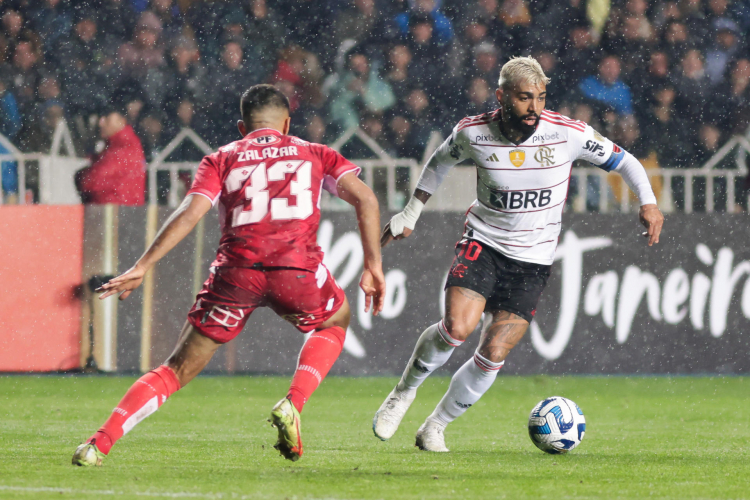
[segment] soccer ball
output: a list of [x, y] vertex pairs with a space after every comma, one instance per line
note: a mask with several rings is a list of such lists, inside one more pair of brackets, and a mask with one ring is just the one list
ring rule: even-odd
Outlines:
[[583, 412], [573, 401], [559, 396], [553, 396], [542, 401], [533, 408], [529, 417], [528, 429], [531, 440], [541, 450], [551, 454], [559, 454], [566, 453], [579, 445], [584, 436], [586, 426]]

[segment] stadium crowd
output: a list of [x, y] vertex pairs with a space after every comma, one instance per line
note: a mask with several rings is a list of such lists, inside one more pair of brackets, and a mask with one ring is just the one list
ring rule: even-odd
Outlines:
[[[70, 123], [80, 150], [91, 151], [96, 138], [97, 115], [113, 103], [121, 107], [143, 143], [149, 161], [184, 127], [191, 127], [213, 147], [238, 139], [235, 125], [241, 91], [254, 83], [272, 82], [290, 98], [293, 110], [293, 133], [314, 142], [329, 142], [356, 124], [394, 156], [421, 158], [432, 129], [446, 135], [459, 119], [496, 108], [494, 92], [501, 64], [514, 55], [535, 55], [551, 79], [547, 107], [591, 124], [653, 167], [682, 168], [698, 166], [713, 154], [728, 136], [748, 129], [750, 117], [750, 0], [611, 0], [548, 0], [130, 0], [0, 0], [0, 131], [25, 153], [49, 150], [53, 129], [63, 116]], [[188, 145], [172, 154], [175, 161], [199, 159], [202, 153]], [[354, 146], [347, 153], [354, 159], [368, 154]]]

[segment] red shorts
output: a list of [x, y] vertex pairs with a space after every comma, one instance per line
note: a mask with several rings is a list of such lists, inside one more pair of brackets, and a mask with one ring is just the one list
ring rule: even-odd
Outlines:
[[249, 317], [257, 307], [267, 306], [302, 332], [306, 333], [315, 329], [335, 314], [345, 301], [345, 295], [325, 266], [321, 264], [316, 272], [286, 268], [266, 270], [232, 267], [217, 267], [205, 283], [188, 315], [188, 320], [199, 332], [217, 342], [224, 343], [236, 337], [244, 327]]

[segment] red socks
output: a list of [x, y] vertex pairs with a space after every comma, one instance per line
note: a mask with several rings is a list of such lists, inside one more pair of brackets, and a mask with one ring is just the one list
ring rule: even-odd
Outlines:
[[[180, 382], [174, 372], [167, 365], [162, 365], [144, 375], [134, 383], [119, 403], [107, 421], [88, 441], [96, 440], [95, 444], [102, 453], [108, 454], [115, 442], [128, 432], [141, 421], [156, 411], [167, 399], [172, 394], [181, 388]], [[300, 354], [297, 368], [287, 395], [300, 413], [304, 405], [328, 373], [342, 351], [346, 333], [341, 327], [333, 327], [314, 332], [305, 343]]]
[[302, 411], [304, 405], [312, 394], [317, 388], [339, 356], [343, 348], [346, 333], [341, 327], [333, 327], [314, 332], [308, 339], [301, 350], [297, 367], [287, 396], [298, 411]]
[[167, 365], [163, 365], [145, 374], [133, 384], [105, 423], [88, 441], [96, 440], [96, 446], [104, 455], [108, 454], [114, 443], [141, 421], [153, 413], [166, 401], [169, 396], [181, 388], [180, 382], [173, 371]]

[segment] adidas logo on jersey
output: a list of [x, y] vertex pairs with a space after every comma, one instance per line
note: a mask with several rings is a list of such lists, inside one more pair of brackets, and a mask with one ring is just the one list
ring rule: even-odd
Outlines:
[[485, 161], [494, 162], [498, 162], [499, 160], [496, 154], [494, 153], [488, 157]]

